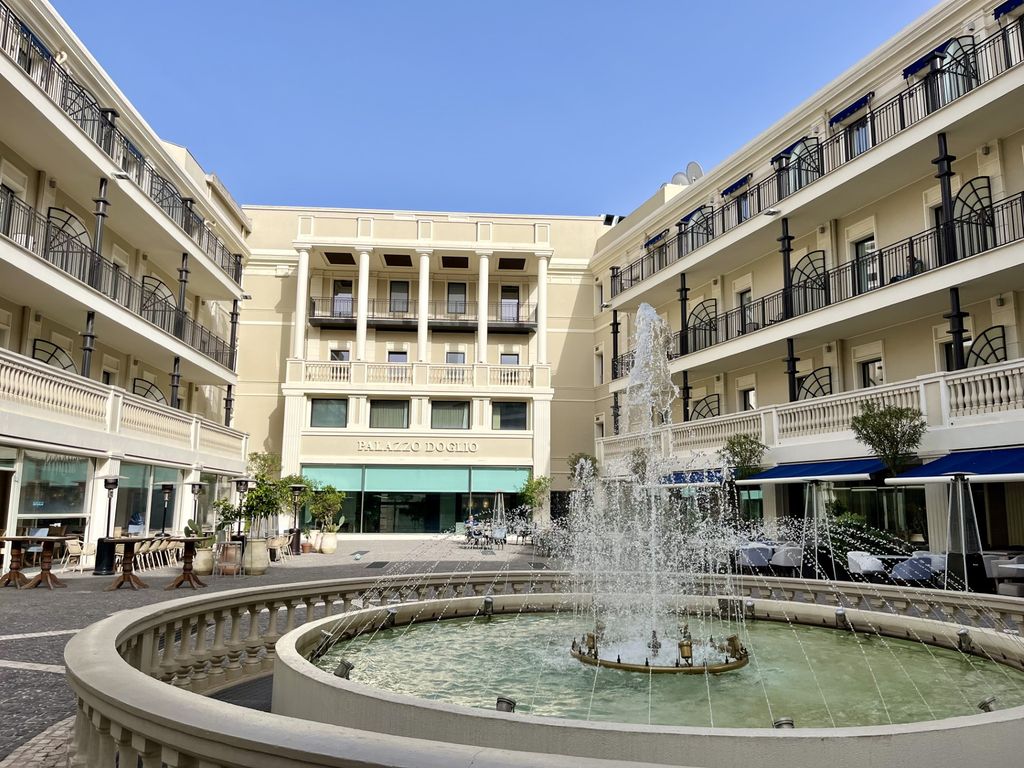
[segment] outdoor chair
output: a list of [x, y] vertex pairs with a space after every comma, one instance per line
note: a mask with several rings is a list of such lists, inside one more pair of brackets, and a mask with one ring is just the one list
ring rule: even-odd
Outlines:
[[928, 581], [935, 575], [935, 571], [931, 568], [930, 559], [921, 557], [923, 558], [912, 558], [898, 563], [894, 565], [889, 575], [894, 582], [911, 583], [918, 583]]
[[507, 534], [507, 529], [504, 527], [494, 527], [491, 532], [490, 538], [492, 545], [504, 547], [506, 542]]
[[217, 545], [214, 555], [214, 564], [213, 573], [219, 575], [240, 576], [242, 573], [242, 565], [241, 561], [242, 547], [240, 542], [224, 542]]
[[66, 546], [61, 568], [65, 572], [73, 559], [74, 563], [72, 570], [84, 571], [86, 559], [96, 554], [96, 548], [95, 543], [84, 545], [82, 541], [78, 539], [74, 539], [66, 542]]

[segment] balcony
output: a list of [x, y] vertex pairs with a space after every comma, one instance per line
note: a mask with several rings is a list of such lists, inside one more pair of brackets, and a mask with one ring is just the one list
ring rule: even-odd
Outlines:
[[169, 218], [236, 284], [240, 284], [242, 268], [241, 257], [231, 253], [202, 217], [192, 207], [191, 199], [181, 195], [172, 182], [158, 172], [150, 160], [114, 125], [115, 111], [101, 107], [91, 93], [74, 79], [33, 32], [0, 0], [0, 48], [47, 96], [54, 104], [70, 117], [97, 146], [120, 167], [126, 177], [131, 180], [166, 213]]
[[395, 388], [450, 391], [478, 390], [482, 393], [494, 390], [507, 391], [546, 389], [550, 387], [550, 367], [476, 364], [472, 365], [422, 363], [390, 363], [290, 360], [288, 364], [287, 385], [300, 385], [313, 389], [328, 389], [334, 386], [343, 386], [347, 389], [358, 387], [395, 391]]
[[239, 471], [244, 471], [247, 438], [245, 434], [202, 418], [30, 359], [0, 348], [0, 401], [4, 406], [4, 431], [7, 435], [59, 445], [62, 439], [73, 439], [77, 448], [144, 456]]
[[228, 369], [234, 367], [234, 351], [228, 343], [188, 316], [186, 312], [129, 276], [116, 264], [104, 258], [87, 245], [67, 234], [24, 203], [11, 195], [0, 195], [0, 235], [172, 336], [180, 340], [193, 349]]
[[[852, 440], [851, 419], [860, 413], [865, 402], [920, 409], [928, 422], [930, 436], [926, 436], [922, 447], [945, 449], [979, 447], [1019, 442], [1024, 430], [1024, 359], [958, 371], [928, 374], [909, 381], [682, 423], [658, 431], [656, 441], [664, 458], [680, 458], [699, 451], [712, 459], [728, 438], [740, 434], [753, 434], [768, 446], [776, 457], [780, 450], [797, 447], [828, 457], [827, 444], [831, 441]], [[629, 434], [599, 439], [599, 459], [606, 461], [624, 457], [641, 444], [639, 436]], [[970, 432], [977, 425], [986, 425], [978, 444], [970, 442]], [[993, 434], [993, 424], [1000, 424], [1006, 435]], [[964, 435], [958, 442], [957, 433]]]
[[[903, 281], [999, 247], [1024, 240], [1024, 193], [1017, 193], [967, 218], [955, 220], [949, 228], [933, 228], [829, 270], [824, 270], [824, 254], [820, 251], [808, 254], [809, 262], [817, 265], [814, 271], [788, 289], [782, 289], [720, 314], [716, 310], [713, 302], [703, 302], [689, 312], [687, 327], [687, 352], [692, 353], [756, 332], [762, 329]], [[633, 351], [628, 351], [612, 361], [612, 378], [626, 377], [633, 364]], [[670, 360], [681, 356], [680, 332], [676, 332], [670, 339], [666, 353]]]
[[611, 293], [613, 297], [641, 283], [686, 256], [799, 191], [918, 123], [926, 117], [1024, 62], [1024, 23], [1019, 20], [986, 38], [964, 47], [964, 53], [945, 66], [934, 68], [912, 85], [877, 107], [869, 106], [865, 119], [820, 141], [817, 137], [804, 137], [771, 159], [776, 171], [717, 208], [708, 205], [698, 208], [679, 222], [677, 235], [670, 235], [667, 231], [645, 244], [645, 254], [627, 266], [612, 271]]
[[[418, 322], [418, 306], [415, 301], [403, 299], [368, 299], [367, 327], [382, 330], [416, 331]], [[537, 326], [536, 304], [516, 301], [505, 301], [488, 305], [488, 330], [495, 333], [527, 333], [535, 331]], [[428, 326], [431, 330], [472, 333], [477, 330], [478, 309], [475, 302], [432, 301], [428, 305]], [[356, 328], [357, 302], [351, 295], [329, 297], [314, 297], [310, 299], [309, 322], [314, 326], [341, 329], [352, 329]]]

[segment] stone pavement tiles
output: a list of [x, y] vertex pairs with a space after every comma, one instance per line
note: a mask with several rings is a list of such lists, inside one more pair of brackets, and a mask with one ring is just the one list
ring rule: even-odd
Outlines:
[[[60, 574], [68, 585], [66, 589], [0, 590], [0, 717], [0, 765], [6, 766], [15, 748], [75, 713], [75, 699], [64, 679], [63, 647], [76, 631], [116, 612], [193, 594], [188, 588], [166, 593], [163, 588], [178, 574], [178, 569], [163, 568], [140, 573], [151, 588], [135, 592], [124, 589], [114, 592], [104, 592], [114, 577], [93, 577], [88, 570], [83, 574]], [[204, 577], [209, 586], [204, 592], [322, 579], [467, 570], [528, 570], [537, 566], [532, 547], [511, 545], [495, 550], [462, 547], [459, 540], [437, 536], [395, 539], [384, 537], [342, 536], [335, 555], [310, 554], [292, 558], [287, 564], [275, 563], [264, 576]], [[33, 763], [19, 760], [17, 768], [34, 768]], [[44, 746], [58, 737], [49, 736], [42, 739]]]

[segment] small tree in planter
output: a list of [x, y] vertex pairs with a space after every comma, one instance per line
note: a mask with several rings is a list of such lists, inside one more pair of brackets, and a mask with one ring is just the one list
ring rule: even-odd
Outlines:
[[740, 493], [735, 481], [749, 477], [757, 473], [760, 469], [764, 454], [768, 448], [756, 435], [745, 433], [731, 436], [726, 441], [719, 453], [719, 457], [725, 467], [733, 470], [731, 476], [727, 476], [726, 485], [727, 491], [732, 497], [737, 515], [741, 514]]
[[324, 485], [317, 488], [312, 494], [310, 505], [311, 517], [318, 522], [321, 531], [320, 552], [331, 555], [336, 550], [337, 542], [336, 534], [345, 521], [344, 516], [338, 517], [347, 494], [330, 485]]
[[518, 491], [522, 499], [524, 505], [530, 509], [532, 515], [539, 508], [543, 507], [545, 501], [550, 490], [551, 482], [551, 478], [547, 476], [537, 476], [526, 479]]
[[243, 563], [248, 574], [260, 575], [268, 569], [270, 563], [265, 536], [266, 521], [271, 517], [281, 515], [290, 502], [290, 493], [287, 486], [279, 479], [275, 479], [274, 475], [280, 471], [280, 459], [276, 454], [262, 453], [251, 453], [249, 457], [248, 466], [255, 483], [246, 496], [242, 511], [247, 524], [248, 537], [243, 556]]
[[598, 469], [597, 459], [593, 455], [581, 452], [570, 454], [567, 459], [567, 463], [569, 468], [570, 479], [574, 482], [579, 473], [581, 466], [584, 462], [589, 462], [596, 476]]
[[[851, 428], [857, 440], [866, 446], [884, 464], [890, 476], [895, 476], [914, 459], [928, 425], [919, 409], [885, 405], [869, 401], [863, 405], [861, 413], [851, 419]], [[897, 488], [894, 500], [898, 510], [904, 506], [904, 488]], [[888, 504], [888, 496], [882, 495], [883, 503]]]

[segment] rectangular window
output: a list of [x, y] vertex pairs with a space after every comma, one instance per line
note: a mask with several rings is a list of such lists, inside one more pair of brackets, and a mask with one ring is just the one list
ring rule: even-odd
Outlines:
[[387, 363], [408, 363], [408, 351], [387, 351]]
[[446, 310], [448, 314], [453, 314], [458, 315], [465, 314], [467, 310], [467, 283], [448, 283], [447, 288], [447, 306]]
[[861, 293], [879, 287], [878, 268], [875, 257], [876, 247], [874, 234], [857, 241], [853, 245], [856, 270], [855, 275], [856, 282], [855, 293]]
[[335, 399], [318, 398], [311, 401], [311, 414], [310, 427], [339, 428], [347, 426], [347, 410], [348, 400], [343, 398]]
[[517, 322], [519, 319], [519, 286], [511, 285], [501, 285], [500, 320], [506, 322]]
[[519, 361], [520, 357], [518, 353], [500, 353], [500, 365], [519, 365]]
[[599, 386], [604, 383], [604, 356], [600, 353], [595, 353], [595, 385]]
[[869, 149], [871, 145], [870, 140], [870, 131], [868, 117], [865, 116], [846, 127], [845, 132], [847, 147], [847, 153], [849, 158], [855, 157]]
[[740, 390], [740, 407], [742, 411], [756, 410], [757, 406], [756, 390], [752, 388], [748, 389]]
[[466, 360], [466, 353], [459, 351], [450, 351], [446, 353], [446, 358], [445, 360], [446, 364], [457, 365], [465, 364]]
[[409, 425], [409, 401], [397, 400], [370, 400], [370, 428], [379, 429], [407, 429]]
[[527, 430], [527, 402], [504, 402], [498, 401], [492, 403], [492, 430]]
[[885, 383], [883, 360], [880, 357], [875, 359], [864, 361], [859, 364], [860, 370], [861, 386], [865, 388], [881, 385]]
[[392, 313], [404, 314], [409, 312], [409, 281], [391, 281], [390, 286], [389, 311]]
[[750, 218], [749, 205], [749, 197], [747, 193], [739, 194], [735, 199], [737, 224]]
[[350, 361], [350, 349], [330, 349], [330, 361], [345, 362]]
[[[956, 370], [954, 355], [954, 342], [950, 341], [943, 344], [944, 371], [952, 371]], [[971, 339], [969, 335], [965, 333], [963, 347], [963, 356], [966, 363], [971, 347]]]
[[470, 423], [470, 403], [466, 401], [431, 401], [431, 429], [469, 429]]
[[603, 283], [598, 282], [595, 286], [595, 313], [603, 312], [605, 299], [604, 298], [604, 288]]

